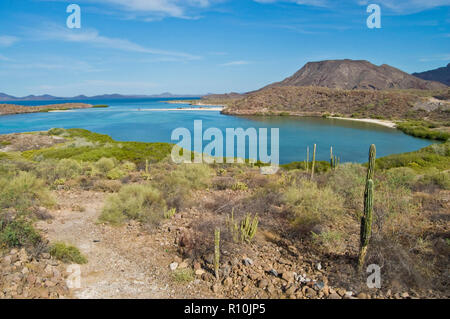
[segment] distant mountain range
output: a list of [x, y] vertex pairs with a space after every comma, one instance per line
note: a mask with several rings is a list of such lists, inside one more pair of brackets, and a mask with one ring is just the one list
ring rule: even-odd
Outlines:
[[418, 73], [414, 73], [411, 75], [413, 75], [424, 80], [427, 80], [440, 82], [448, 86], [450, 86], [450, 63], [445, 67], [443, 67], [432, 70], [427, 71]]
[[53, 100], [77, 100], [114, 99], [142, 98], [184, 98], [184, 97], [188, 98], [201, 97], [201, 95], [182, 95], [172, 94], [167, 92], [162, 94], [154, 95], [132, 95], [110, 94], [98, 95], [89, 97], [84, 95], [80, 95], [72, 97], [58, 97], [46, 94], [44, 95], [30, 95], [23, 97], [17, 97], [9, 95], [4, 93], [0, 93], [0, 101], [14, 101]]
[[290, 86], [314, 86], [331, 88], [336, 89], [346, 89], [350, 90], [357, 89], [371, 89], [375, 90], [396, 89], [442, 89], [447, 87], [441, 83], [423, 80], [402, 71], [386, 64], [378, 66], [364, 60], [346, 60], [328, 60], [317, 62], [310, 62], [293, 75], [280, 82], [274, 83], [262, 88]]

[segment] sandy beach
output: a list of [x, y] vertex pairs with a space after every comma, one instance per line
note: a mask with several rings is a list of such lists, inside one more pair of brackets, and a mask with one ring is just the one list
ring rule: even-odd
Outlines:
[[346, 120], [363, 122], [380, 125], [391, 128], [396, 128], [396, 124], [394, 122], [386, 120], [370, 119], [360, 119], [354, 118], [336, 117], [330, 117], [331, 119], [335, 119]]
[[202, 108], [167, 108], [149, 109], [138, 109], [138, 111], [222, 111], [223, 109], [223, 107], [210, 107], [206, 108], [200, 107]]

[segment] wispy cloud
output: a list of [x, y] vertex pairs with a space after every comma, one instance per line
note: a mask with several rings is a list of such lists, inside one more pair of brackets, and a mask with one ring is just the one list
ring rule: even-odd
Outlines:
[[[415, 13], [434, 8], [442, 6], [450, 6], [450, 0], [377, 0], [376, 3], [382, 6], [382, 8], [387, 9], [392, 13], [401, 14], [408, 14]], [[332, 8], [338, 5], [355, 5], [365, 6], [375, 2], [371, 0], [345, 0], [337, 2], [330, 0], [253, 0], [253, 1], [264, 4], [280, 2], [291, 3], [295, 3], [299, 5], [306, 5], [311, 6]]]
[[420, 62], [424, 62], [441, 61], [450, 61], [450, 53], [446, 54], [440, 54], [427, 57], [426, 57], [419, 59]]
[[45, 40], [54, 40], [78, 43], [83, 43], [101, 47], [119, 50], [139, 53], [156, 55], [173, 57], [182, 58], [186, 60], [192, 60], [199, 59], [202, 57], [182, 52], [169, 51], [146, 47], [126, 39], [117, 38], [102, 36], [96, 29], [82, 29], [76, 31], [54, 26], [54, 27], [38, 31], [33, 31], [36, 39]]
[[[138, 18], [138, 17], [143, 18], [144, 21], [157, 21], [167, 17], [173, 17], [177, 18], [190, 19], [194, 18], [191, 13], [209, 7], [213, 2], [222, 1], [224, 0], [78, 0], [77, 3], [80, 4], [99, 5], [106, 6], [116, 11], [121, 14], [125, 14], [127, 19]], [[41, 0], [44, 1], [68, 1], [62, 0]]]
[[19, 41], [19, 38], [14, 36], [5, 35], [1, 36], [0, 34], [0, 46], [5, 47], [6, 47], [10, 46]]
[[243, 60], [238, 60], [240, 61], [232, 61], [227, 63], [221, 64], [219, 65], [221, 66], [232, 66], [247, 65], [251, 63], [251, 62]]
[[1, 55], [0, 56], [0, 61], [11, 61], [11, 59], [5, 56]]

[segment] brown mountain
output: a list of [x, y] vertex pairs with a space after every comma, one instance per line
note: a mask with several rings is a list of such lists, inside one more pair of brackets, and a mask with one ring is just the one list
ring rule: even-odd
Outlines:
[[446, 88], [446, 85], [437, 82], [427, 81], [418, 78], [393, 67], [385, 64], [378, 66], [364, 60], [354, 60], [347, 59], [343, 60], [328, 60], [317, 62], [310, 62], [293, 75], [280, 82], [274, 83], [264, 88], [272, 87], [291, 86], [315, 86], [342, 89], [370, 89], [374, 90], [397, 89], [441, 89]]
[[418, 73], [414, 73], [411, 75], [415, 76], [424, 80], [435, 81], [442, 83], [449, 86], [450, 84], [450, 63], [445, 67], [443, 67], [432, 70], [427, 71]]

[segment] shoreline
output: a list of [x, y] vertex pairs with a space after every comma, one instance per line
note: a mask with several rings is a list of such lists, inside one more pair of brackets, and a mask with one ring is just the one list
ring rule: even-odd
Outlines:
[[223, 109], [223, 107], [211, 107], [207, 108], [201, 107], [199, 108], [167, 108], [149, 109], [134, 109], [134, 111], [177, 111], [222, 111]]
[[366, 118], [361, 119], [357, 118], [336, 117], [335, 117], [329, 117], [327, 118], [333, 119], [346, 120], [353, 121], [362, 122], [379, 125], [395, 129], [397, 128], [397, 124], [391, 121], [387, 120], [370, 119]]

